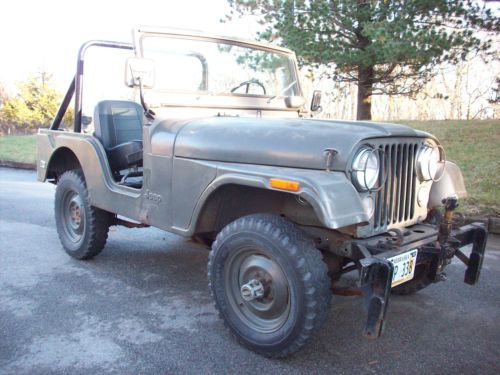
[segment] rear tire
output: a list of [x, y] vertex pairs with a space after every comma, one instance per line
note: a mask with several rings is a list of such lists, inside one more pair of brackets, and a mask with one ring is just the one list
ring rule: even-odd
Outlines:
[[210, 288], [220, 315], [231, 332], [242, 345], [260, 354], [270, 357], [285, 357], [299, 350], [325, 321], [330, 307], [331, 298], [330, 281], [326, 264], [322, 260], [322, 255], [314, 246], [313, 241], [309, 239], [293, 224], [278, 216], [263, 214], [242, 217], [228, 225], [219, 233], [210, 253], [208, 269]]
[[103, 249], [105, 245], [111, 220], [111, 214], [107, 212], [90, 205], [89, 196], [84, 177], [81, 171], [72, 170], [63, 173], [58, 182], [55, 197], [55, 214], [56, 226], [59, 238], [63, 247], [68, 254], [73, 257], [80, 260], [89, 259], [99, 254]]

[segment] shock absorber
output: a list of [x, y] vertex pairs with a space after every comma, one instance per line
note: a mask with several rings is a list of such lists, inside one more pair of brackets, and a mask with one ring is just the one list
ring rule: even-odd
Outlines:
[[455, 254], [456, 246], [454, 246], [454, 242], [450, 235], [451, 235], [453, 223], [454, 212], [458, 205], [458, 200], [456, 196], [454, 196], [443, 199], [444, 209], [444, 213], [443, 218], [440, 224], [438, 236], [438, 240], [440, 247], [440, 254], [436, 269], [436, 281], [445, 280], [446, 276], [443, 272], [444, 266], [450, 263], [452, 258]]
[[441, 246], [445, 246], [449, 241], [453, 223], [454, 211], [458, 206], [458, 200], [456, 196], [445, 198], [442, 202], [444, 205], [444, 215], [439, 228], [438, 240]]

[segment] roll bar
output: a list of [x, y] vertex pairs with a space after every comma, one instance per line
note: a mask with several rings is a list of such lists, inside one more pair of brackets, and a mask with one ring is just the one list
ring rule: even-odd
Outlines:
[[119, 49], [133, 50], [134, 48], [132, 44], [119, 42], [92, 40], [85, 43], [81, 46], [78, 54], [76, 74], [71, 83], [67, 91], [52, 123], [49, 130], [58, 130], [65, 113], [74, 94], [75, 95], [74, 120], [74, 132], [81, 133], [82, 113], [83, 78], [84, 70], [84, 60], [86, 52], [90, 47], [99, 47]]

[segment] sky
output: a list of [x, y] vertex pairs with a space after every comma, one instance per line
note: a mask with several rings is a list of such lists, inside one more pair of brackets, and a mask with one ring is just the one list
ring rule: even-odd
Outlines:
[[84, 42], [92, 39], [111, 40], [131, 42], [131, 29], [143, 25], [201, 30], [211, 33], [248, 38], [254, 38], [256, 25], [247, 19], [235, 24], [222, 24], [218, 21], [230, 11], [226, 0], [87, 0], [15, 0], [4, 2], [1, 7], [0, 16], [0, 82], [4, 83], [11, 92], [15, 87], [15, 82], [25, 80], [28, 75], [43, 69], [54, 74], [55, 83], [58, 89], [65, 91], [74, 74], [78, 49]]

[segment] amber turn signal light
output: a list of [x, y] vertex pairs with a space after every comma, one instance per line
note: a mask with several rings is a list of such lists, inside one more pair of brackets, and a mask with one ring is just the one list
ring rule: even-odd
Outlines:
[[300, 183], [295, 181], [291, 181], [273, 178], [271, 179], [270, 180], [270, 186], [273, 188], [283, 190], [296, 192], [299, 191], [300, 187]]

